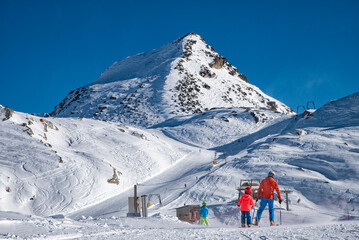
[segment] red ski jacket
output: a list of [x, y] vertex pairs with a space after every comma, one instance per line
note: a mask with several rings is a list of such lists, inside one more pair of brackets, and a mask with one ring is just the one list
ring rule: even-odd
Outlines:
[[276, 190], [277, 194], [279, 199], [281, 199], [281, 194], [279, 189], [278, 184], [272, 177], [266, 177], [260, 184], [259, 188], [257, 192], [257, 196], [259, 197], [261, 193], [261, 191], [263, 191], [262, 196], [262, 198], [273, 199], [274, 199], [274, 190]]
[[243, 211], [250, 211], [251, 209], [251, 205], [254, 206], [255, 206], [253, 199], [249, 194], [244, 194], [240, 199], [238, 203], [238, 206], [240, 206], [240, 210]]

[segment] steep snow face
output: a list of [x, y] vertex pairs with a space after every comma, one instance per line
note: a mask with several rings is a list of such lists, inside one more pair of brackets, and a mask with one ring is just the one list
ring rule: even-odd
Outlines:
[[152, 76], [155, 77], [160, 75], [162, 76], [168, 74], [170, 70], [170, 66], [171, 62], [177, 58], [181, 57], [182, 53], [181, 39], [178, 40], [163, 46], [159, 48], [145, 53], [141, 53], [134, 56], [128, 57], [120, 61], [114, 63], [98, 77], [99, 78], [90, 84], [91, 85], [102, 84], [132, 79], [147, 79]]
[[74, 116], [116, 121], [146, 127], [154, 125], [176, 116], [180, 116], [207, 111], [213, 108], [246, 107], [244, 108], [267, 109], [275, 112], [287, 114], [293, 112], [289, 107], [265, 94], [255, 86], [247, 82], [247, 78], [228, 62], [225, 58], [221, 56], [198, 35], [194, 33], [190, 33], [163, 47], [127, 58], [116, 62], [101, 74], [98, 79], [87, 86], [78, 89], [70, 93], [54, 110], [51, 115], [61, 117]]

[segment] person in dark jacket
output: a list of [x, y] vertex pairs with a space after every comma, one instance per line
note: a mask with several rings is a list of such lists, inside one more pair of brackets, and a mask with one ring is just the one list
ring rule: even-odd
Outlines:
[[199, 212], [200, 216], [201, 216], [200, 221], [201, 221], [201, 225], [204, 225], [204, 222], [208, 227], [209, 225], [207, 217], [208, 215], [208, 210], [207, 205], [205, 201], [203, 201], [202, 205]]

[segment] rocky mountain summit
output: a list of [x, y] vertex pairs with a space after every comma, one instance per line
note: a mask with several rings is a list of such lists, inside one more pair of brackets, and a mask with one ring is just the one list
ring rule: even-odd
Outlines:
[[202, 37], [195, 33], [190, 33], [174, 41], [157, 49], [126, 58], [113, 64], [100, 75], [97, 80], [86, 86], [77, 89], [69, 93], [50, 115], [60, 117], [84, 117], [102, 120], [119, 121], [123, 123], [144, 127], [152, 126], [174, 117], [206, 112], [211, 109], [236, 107], [268, 110], [285, 114], [293, 113], [292, 109], [275, 99], [266, 95], [258, 88], [247, 81], [247, 77], [242, 74], [223, 57], [204, 41]]

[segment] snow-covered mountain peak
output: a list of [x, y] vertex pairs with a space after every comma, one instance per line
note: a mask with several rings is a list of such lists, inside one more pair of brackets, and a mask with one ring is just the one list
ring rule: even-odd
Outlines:
[[[170, 61], [182, 56], [188, 56], [192, 55], [193, 51], [198, 50], [206, 44], [203, 38], [197, 34], [193, 33], [190, 33], [176, 40], [157, 49], [135, 55], [121, 60], [114, 63], [100, 75], [98, 79], [91, 83], [90, 85], [101, 84], [136, 78], [146, 78], [151, 75], [156, 75], [168, 71]], [[191, 46], [200, 44], [193, 50]]]
[[172, 44], [178, 44], [182, 46], [188, 43], [188, 42], [197, 43], [201, 43], [205, 45], [207, 45], [207, 44], [203, 38], [204, 37], [202, 37], [196, 33], [192, 32], [189, 33], [179, 38], [171, 43]]
[[53, 110], [52, 115], [61, 117], [74, 116], [116, 121], [143, 127], [148, 127], [174, 117], [204, 112], [214, 108], [223, 108], [240, 107], [258, 109], [266, 109], [281, 113], [292, 113], [291, 109], [282, 103], [268, 96], [255, 86], [247, 82], [247, 78], [242, 74], [223, 57], [207, 44], [201, 36], [195, 33], [190, 33], [178, 39], [157, 49], [135, 55], [116, 62], [103, 72], [98, 79], [86, 86], [72, 92]]

